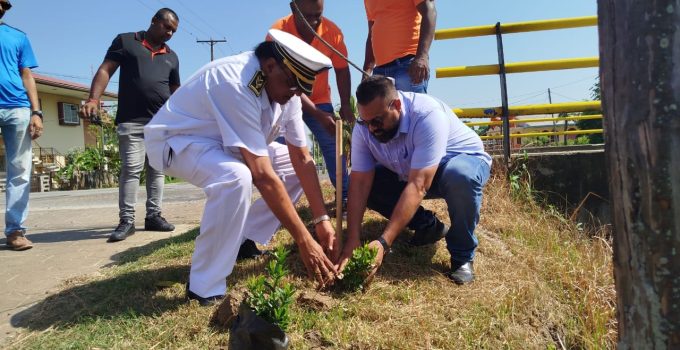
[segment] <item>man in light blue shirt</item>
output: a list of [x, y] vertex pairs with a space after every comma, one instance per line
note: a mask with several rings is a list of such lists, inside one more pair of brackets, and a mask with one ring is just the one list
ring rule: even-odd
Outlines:
[[[451, 259], [451, 271], [447, 274], [457, 285], [473, 281], [474, 275], [472, 263], [477, 242], [474, 231], [478, 222], [483, 187], [489, 177], [491, 158], [484, 150], [482, 142], [478, 135], [459, 120], [447, 105], [435, 98], [424, 94], [397, 91], [391, 80], [383, 76], [373, 76], [363, 81], [357, 89], [357, 99], [360, 116], [352, 134], [352, 167], [348, 200], [348, 240], [339, 261], [340, 268], [344, 267], [353, 250], [360, 245], [361, 222], [367, 206], [390, 220], [382, 235], [369, 245], [379, 250], [375, 263], [380, 266], [383, 256], [406, 225], [416, 232], [409, 244], [416, 246], [434, 243], [445, 236]], [[426, 198], [442, 198], [446, 201], [452, 228], [448, 227], [439, 221], [432, 212], [425, 210], [420, 204]]]
[[[25, 237], [26, 228], [24, 223], [27, 218], [32, 160], [31, 140], [40, 137], [43, 131], [42, 116], [34, 78], [31, 72], [37, 65], [30, 43], [25, 33], [0, 21], [0, 127], [5, 147], [7, 176], [6, 189], [5, 234], [7, 238], [6, 245], [13, 250], [24, 250], [32, 248], [32, 242]], [[0, 0], [0, 20], [12, 6], [8, 0]]]

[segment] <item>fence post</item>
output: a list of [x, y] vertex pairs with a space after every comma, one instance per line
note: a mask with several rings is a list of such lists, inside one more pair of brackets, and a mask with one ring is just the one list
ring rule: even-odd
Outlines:
[[506, 167], [508, 167], [510, 162], [510, 156], [511, 152], [510, 145], [510, 128], [508, 106], [509, 108], [507, 92], [506, 73], [501, 27], [500, 22], [497, 22], [495, 27], [497, 42], [499, 69], [500, 83], [502, 103], [503, 140], [504, 158]]

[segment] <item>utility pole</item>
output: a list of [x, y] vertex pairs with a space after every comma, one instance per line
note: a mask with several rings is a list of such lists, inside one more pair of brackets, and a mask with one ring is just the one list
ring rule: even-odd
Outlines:
[[224, 39], [212, 39], [212, 38], [208, 40], [198, 40], [195, 42], [200, 43], [209, 43], [210, 45], [210, 51], [211, 59], [209, 60], [213, 61], [214, 59], [214, 45], [216, 45], [218, 43], [226, 43], [226, 40]]
[[680, 349], [680, 187], [678, 146], [680, 142], [680, 126], [676, 109], [680, 104], [680, 89], [677, 72], [680, 62], [679, 11], [680, 1], [598, 0], [599, 42], [602, 101], [605, 129], [605, 157], [608, 164], [613, 222], [613, 270], [617, 293], [618, 337], [618, 349]]

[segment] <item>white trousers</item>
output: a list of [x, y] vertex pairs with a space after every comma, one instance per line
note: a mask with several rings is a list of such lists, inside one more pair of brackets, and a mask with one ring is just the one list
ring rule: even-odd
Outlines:
[[[221, 145], [215, 144], [193, 143], [177, 154], [173, 154], [172, 159], [168, 161], [167, 154], [163, 154], [163, 162], [166, 174], [182, 178], [203, 189], [206, 195], [206, 203], [200, 227], [200, 233], [196, 240], [191, 266], [189, 282], [191, 291], [202, 297], [207, 297], [226, 294], [226, 277], [232, 272], [240, 245], [247, 238], [262, 244], [268, 243], [281, 224], [261, 197], [251, 204], [253, 187], [251, 174], [244, 162], [223, 151]], [[298, 201], [302, 193], [302, 188], [290, 161], [287, 146], [275, 142], [269, 145], [269, 153], [275, 173], [280, 177], [293, 203]]]

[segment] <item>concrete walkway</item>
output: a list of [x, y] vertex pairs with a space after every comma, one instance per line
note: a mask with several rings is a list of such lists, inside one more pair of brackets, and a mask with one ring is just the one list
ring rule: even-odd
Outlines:
[[[202, 190], [189, 184], [170, 184], [165, 187], [163, 207], [163, 216], [177, 227], [174, 232], [147, 232], [143, 231], [146, 193], [140, 188], [137, 207], [136, 234], [124, 241], [115, 243], [105, 243], [109, 233], [118, 224], [118, 189], [67, 191], [31, 194], [27, 236], [34, 244], [34, 248], [23, 252], [16, 252], [5, 248], [5, 238], [0, 239], [0, 296], [0, 347], [14, 337], [18, 330], [12, 325], [18, 322], [11, 317], [54, 294], [66, 279], [95, 273], [98, 269], [115, 261], [116, 255], [131, 248], [145, 245], [153, 241], [166, 238], [183, 233], [199, 225], [203, 209], [204, 195]], [[3, 194], [0, 204], [5, 208], [5, 199]]]

